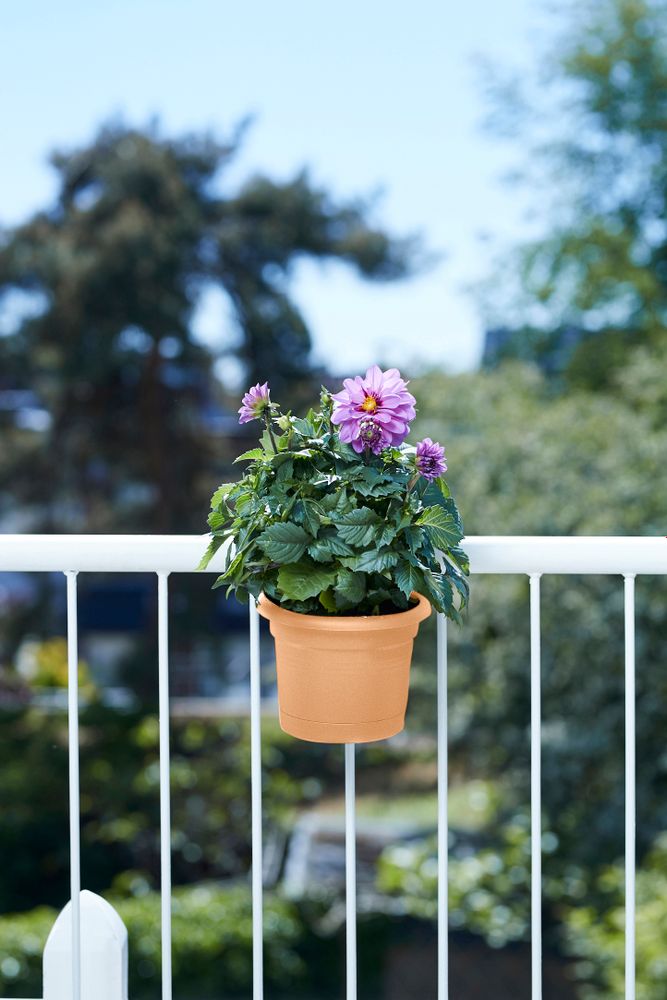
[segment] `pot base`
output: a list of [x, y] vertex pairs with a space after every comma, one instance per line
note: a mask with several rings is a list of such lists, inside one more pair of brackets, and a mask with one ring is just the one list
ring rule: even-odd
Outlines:
[[279, 709], [279, 720], [281, 729], [288, 734], [309, 742], [335, 744], [372, 742], [386, 739], [402, 731], [404, 727], [405, 713], [403, 712], [389, 718], [379, 720], [349, 723], [336, 723], [307, 720], [289, 714]]

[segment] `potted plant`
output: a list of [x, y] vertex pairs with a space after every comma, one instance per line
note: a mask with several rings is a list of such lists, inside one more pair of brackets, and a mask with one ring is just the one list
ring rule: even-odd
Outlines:
[[259, 446], [236, 458], [249, 464], [240, 481], [221, 485], [213, 496], [209, 520], [212, 536], [201, 569], [224, 543], [224, 569], [214, 586], [225, 586], [243, 600], [257, 599], [259, 613], [268, 619], [276, 647], [280, 723], [284, 731], [306, 740], [330, 743], [363, 742], [387, 738], [403, 729], [413, 642], [420, 622], [434, 609], [458, 622], [468, 596], [468, 560], [459, 545], [464, 535], [460, 516], [443, 476], [446, 469], [444, 447], [426, 437], [414, 447], [405, 443], [416, 402], [396, 368], [383, 372], [375, 365], [363, 376], [345, 380], [342, 391], [332, 394], [323, 388], [319, 406], [303, 418], [284, 412], [271, 399], [268, 382], [248, 390], [239, 412], [241, 424], [257, 419], [265, 424]]

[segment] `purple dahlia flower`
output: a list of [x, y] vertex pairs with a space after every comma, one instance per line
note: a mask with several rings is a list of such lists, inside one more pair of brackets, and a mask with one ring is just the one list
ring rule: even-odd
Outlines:
[[239, 410], [239, 423], [242, 424], [261, 418], [270, 405], [270, 398], [268, 382], [265, 382], [263, 385], [257, 384], [249, 389], [242, 399], [242, 405]]
[[427, 437], [417, 444], [416, 449], [416, 468], [421, 475], [428, 480], [434, 480], [440, 477], [447, 469], [445, 458], [445, 450], [443, 446]]
[[390, 446], [391, 442], [389, 435], [383, 428], [381, 424], [377, 423], [371, 417], [361, 420], [359, 427], [358, 447], [354, 441], [353, 444], [354, 450], [360, 451], [364, 448], [370, 449], [375, 455], [380, 454], [383, 449]]
[[407, 390], [406, 384], [397, 369], [390, 369], [384, 372], [376, 365], [367, 370], [366, 375], [344, 380], [344, 389], [332, 396], [334, 403], [332, 422], [340, 427], [340, 440], [351, 445], [358, 454], [367, 449], [378, 455], [383, 448], [400, 445], [409, 434], [409, 423], [415, 416], [415, 399]]

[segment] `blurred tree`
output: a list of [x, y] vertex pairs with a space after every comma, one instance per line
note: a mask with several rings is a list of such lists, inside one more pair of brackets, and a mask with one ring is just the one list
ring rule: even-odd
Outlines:
[[[574, 392], [554, 398], [544, 377], [535, 369], [508, 364], [499, 372], [450, 377], [434, 374], [412, 384], [420, 406], [418, 433], [428, 433], [447, 445], [448, 481], [460, 500], [467, 535], [665, 535], [665, 515], [661, 469], [667, 449], [667, 431], [653, 427], [652, 416], [614, 394]], [[560, 840], [563, 859], [589, 864], [614, 861], [623, 844], [623, 585], [621, 579], [545, 577], [542, 583], [544, 799], [547, 821]], [[452, 750], [476, 775], [509, 775], [507, 808], [515, 808], [528, 800], [529, 641], [528, 586], [526, 578], [474, 578], [470, 611], [463, 629], [449, 629], [454, 651], [449, 665], [452, 696]], [[667, 680], [664, 669], [667, 581], [637, 582], [637, 622], [638, 786], [642, 823], [638, 834], [640, 855], [667, 824], [667, 759], [662, 751]], [[430, 662], [423, 683], [434, 683]], [[634, 382], [633, 365], [628, 370], [628, 379]]]
[[[498, 371], [449, 377], [434, 373], [411, 384], [420, 405], [417, 434], [427, 433], [447, 445], [448, 481], [459, 499], [468, 535], [666, 535], [662, 468], [667, 450], [664, 380], [648, 371], [647, 355], [638, 350], [622, 373], [624, 393], [572, 391], [558, 396], [537, 368], [508, 362]], [[542, 781], [545, 917], [550, 942], [566, 908], [586, 903], [600, 923], [609, 904], [598, 883], [607, 867], [622, 858], [624, 841], [624, 677], [623, 578], [547, 576], [542, 580]], [[478, 851], [473, 865], [466, 842], [461, 865], [452, 863], [452, 902], [461, 925], [486, 933], [490, 941], [529, 933], [525, 913], [527, 877], [514, 858], [522, 828], [524, 865], [528, 865], [526, 809], [530, 799], [530, 681], [529, 586], [525, 576], [474, 577], [465, 627], [449, 629], [450, 757], [452, 774], [497, 781], [498, 813], [484, 831], [484, 855]], [[667, 578], [638, 578], [636, 604], [638, 862], [643, 864], [657, 837], [667, 828], [667, 756], [665, 752]], [[427, 658], [421, 646], [416, 657], [409, 723], [418, 705], [431, 733], [435, 727], [435, 685], [431, 644]], [[417, 913], [433, 896], [421, 858], [405, 861]], [[648, 966], [639, 969], [640, 983], [650, 980]], [[422, 696], [415, 702], [415, 680]], [[641, 399], [644, 382], [650, 391]]]
[[491, 367], [502, 357], [533, 357], [548, 371], [565, 370], [568, 382], [595, 388], [609, 385], [611, 374], [625, 364], [629, 349], [637, 345], [655, 346], [666, 339], [667, 303], [667, 7], [666, 0], [588, 0], [567, 5], [567, 26], [539, 61], [540, 75], [534, 86], [497, 89], [497, 124], [516, 140], [517, 132], [532, 145], [530, 163], [522, 179], [539, 191], [539, 217], [546, 220], [545, 234], [526, 242], [501, 265], [512, 294], [498, 309], [498, 274], [489, 286], [490, 320], [505, 329], [502, 338], [493, 330], [486, 360]]
[[[289, 293], [289, 279], [297, 261], [305, 257], [345, 261], [366, 278], [389, 281], [407, 275], [415, 262], [416, 246], [413, 240], [395, 240], [369, 223], [367, 203], [338, 204], [303, 173], [284, 183], [256, 175], [233, 192], [219, 182], [238, 151], [242, 130], [227, 144], [202, 134], [167, 140], [153, 127], [144, 132], [110, 124], [87, 147], [51, 156], [59, 184], [55, 204], [3, 235], [0, 244], [0, 300], [8, 333], [0, 339], [0, 389], [24, 395], [4, 412], [8, 426], [0, 466], [4, 513], [17, 507], [30, 513], [27, 530], [133, 530], [182, 531], [200, 527], [208, 496], [219, 474], [213, 462], [221, 424], [209, 419], [221, 390], [211, 371], [215, 358], [235, 353], [251, 383], [269, 376], [276, 395], [288, 404], [301, 387], [313, 384], [309, 331]], [[218, 350], [202, 345], [192, 334], [192, 313], [206, 291], [218, 287], [230, 304], [232, 331], [221, 329]]]

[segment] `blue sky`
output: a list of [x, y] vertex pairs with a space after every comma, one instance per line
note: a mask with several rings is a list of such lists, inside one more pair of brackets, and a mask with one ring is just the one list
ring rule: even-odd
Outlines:
[[[395, 285], [368, 285], [339, 265], [302, 265], [295, 275], [294, 293], [312, 326], [317, 354], [337, 371], [357, 372], [376, 359], [414, 368], [417, 362], [436, 363], [454, 371], [475, 366], [483, 332], [474, 302], [464, 287], [487, 272], [492, 251], [486, 233], [502, 242], [522, 231], [523, 197], [500, 183], [500, 176], [519, 154], [484, 135], [480, 123], [486, 107], [474, 59], [481, 55], [514, 69], [530, 63], [540, 0], [469, 0], [464, 4], [434, 0], [358, 0], [231, 3], [219, 0], [112, 0], [100, 5], [73, 0], [24, 0], [3, 10], [0, 86], [5, 151], [0, 189], [0, 222], [11, 225], [52, 197], [54, 183], [44, 158], [48, 149], [87, 141], [101, 121], [119, 115], [137, 125], [157, 114], [167, 131], [212, 128], [224, 133], [249, 112], [256, 118], [230, 181], [260, 169], [282, 178], [308, 164], [314, 179], [343, 197], [383, 190], [376, 217], [399, 233], [422, 231], [429, 246], [444, 258], [423, 277]], [[197, 319], [202, 335], [221, 345], [233, 335], [221, 304], [211, 297]]]

